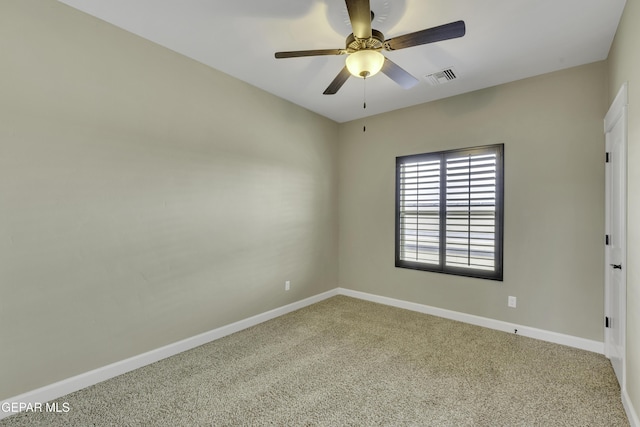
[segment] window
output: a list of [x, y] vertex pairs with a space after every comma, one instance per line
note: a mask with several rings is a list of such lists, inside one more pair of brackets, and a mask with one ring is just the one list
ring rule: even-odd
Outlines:
[[399, 157], [396, 158], [396, 221], [395, 266], [399, 267], [498, 280], [502, 281], [503, 211], [503, 144]]

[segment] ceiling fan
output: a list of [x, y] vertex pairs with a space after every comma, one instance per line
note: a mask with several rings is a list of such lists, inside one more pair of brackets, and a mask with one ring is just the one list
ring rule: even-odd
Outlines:
[[419, 83], [416, 78], [380, 53], [381, 50], [391, 51], [460, 37], [464, 36], [466, 31], [465, 24], [462, 20], [384, 40], [384, 34], [372, 28], [371, 23], [375, 14], [370, 10], [370, 0], [345, 0], [353, 32], [346, 39], [346, 47], [342, 49], [330, 49], [276, 52], [275, 59], [311, 56], [332, 55], [348, 55], [345, 66], [322, 94], [328, 95], [335, 94], [351, 75], [361, 78], [367, 78], [381, 71], [402, 87], [408, 89]]

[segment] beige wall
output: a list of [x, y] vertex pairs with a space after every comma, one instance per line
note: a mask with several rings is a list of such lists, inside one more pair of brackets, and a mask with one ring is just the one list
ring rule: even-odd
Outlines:
[[[337, 124], [52, 0], [2, 0], [0, 8], [0, 400], [67, 378], [337, 287]], [[284, 280], [291, 280], [292, 291], [284, 292]]]
[[640, 38], [640, 5], [638, 1], [630, 0], [627, 4], [608, 59], [609, 71], [609, 102], [613, 101], [623, 82], [628, 82], [628, 209], [627, 295], [627, 312], [626, 367], [627, 389], [630, 401], [636, 414], [640, 416], [640, 265], [638, 261], [640, 257], [640, 207], [640, 150], [640, 53], [637, 45]]
[[[606, 107], [606, 63], [600, 62], [524, 80], [345, 124], [340, 127], [340, 190], [339, 194], [340, 230], [340, 286], [347, 288], [599, 341], [603, 340], [604, 139], [602, 125]], [[505, 197], [504, 282], [500, 282], [403, 269], [394, 267], [394, 236], [395, 156], [496, 143], [505, 143]], [[509, 294], [518, 297], [518, 307], [512, 310], [506, 306]]]

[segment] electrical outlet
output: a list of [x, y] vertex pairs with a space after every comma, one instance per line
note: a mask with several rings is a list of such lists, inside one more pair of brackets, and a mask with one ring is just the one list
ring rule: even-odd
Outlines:
[[285, 282], [285, 291], [289, 291], [290, 289], [290, 281], [288, 280], [286, 281]]
[[516, 308], [517, 304], [517, 298], [514, 296], [509, 296], [508, 299], [508, 307], [515, 308]]

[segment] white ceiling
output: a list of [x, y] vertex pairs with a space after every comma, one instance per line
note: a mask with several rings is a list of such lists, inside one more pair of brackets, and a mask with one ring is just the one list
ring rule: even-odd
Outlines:
[[[275, 51], [344, 48], [346, 37], [351, 31], [345, 4], [340, 0], [58, 0], [76, 8], [338, 122], [343, 122], [463, 93], [557, 70], [606, 59], [626, 0], [370, 0], [375, 16], [373, 27], [389, 38], [459, 20], [466, 22], [466, 35], [461, 38], [384, 53], [389, 58], [419, 79], [419, 84], [406, 91], [381, 73], [366, 80], [367, 109], [363, 110], [364, 81], [351, 77], [336, 95], [322, 95], [324, 90], [344, 66], [345, 56], [332, 56], [274, 59]], [[458, 79], [433, 87], [424, 76], [453, 66]]]

